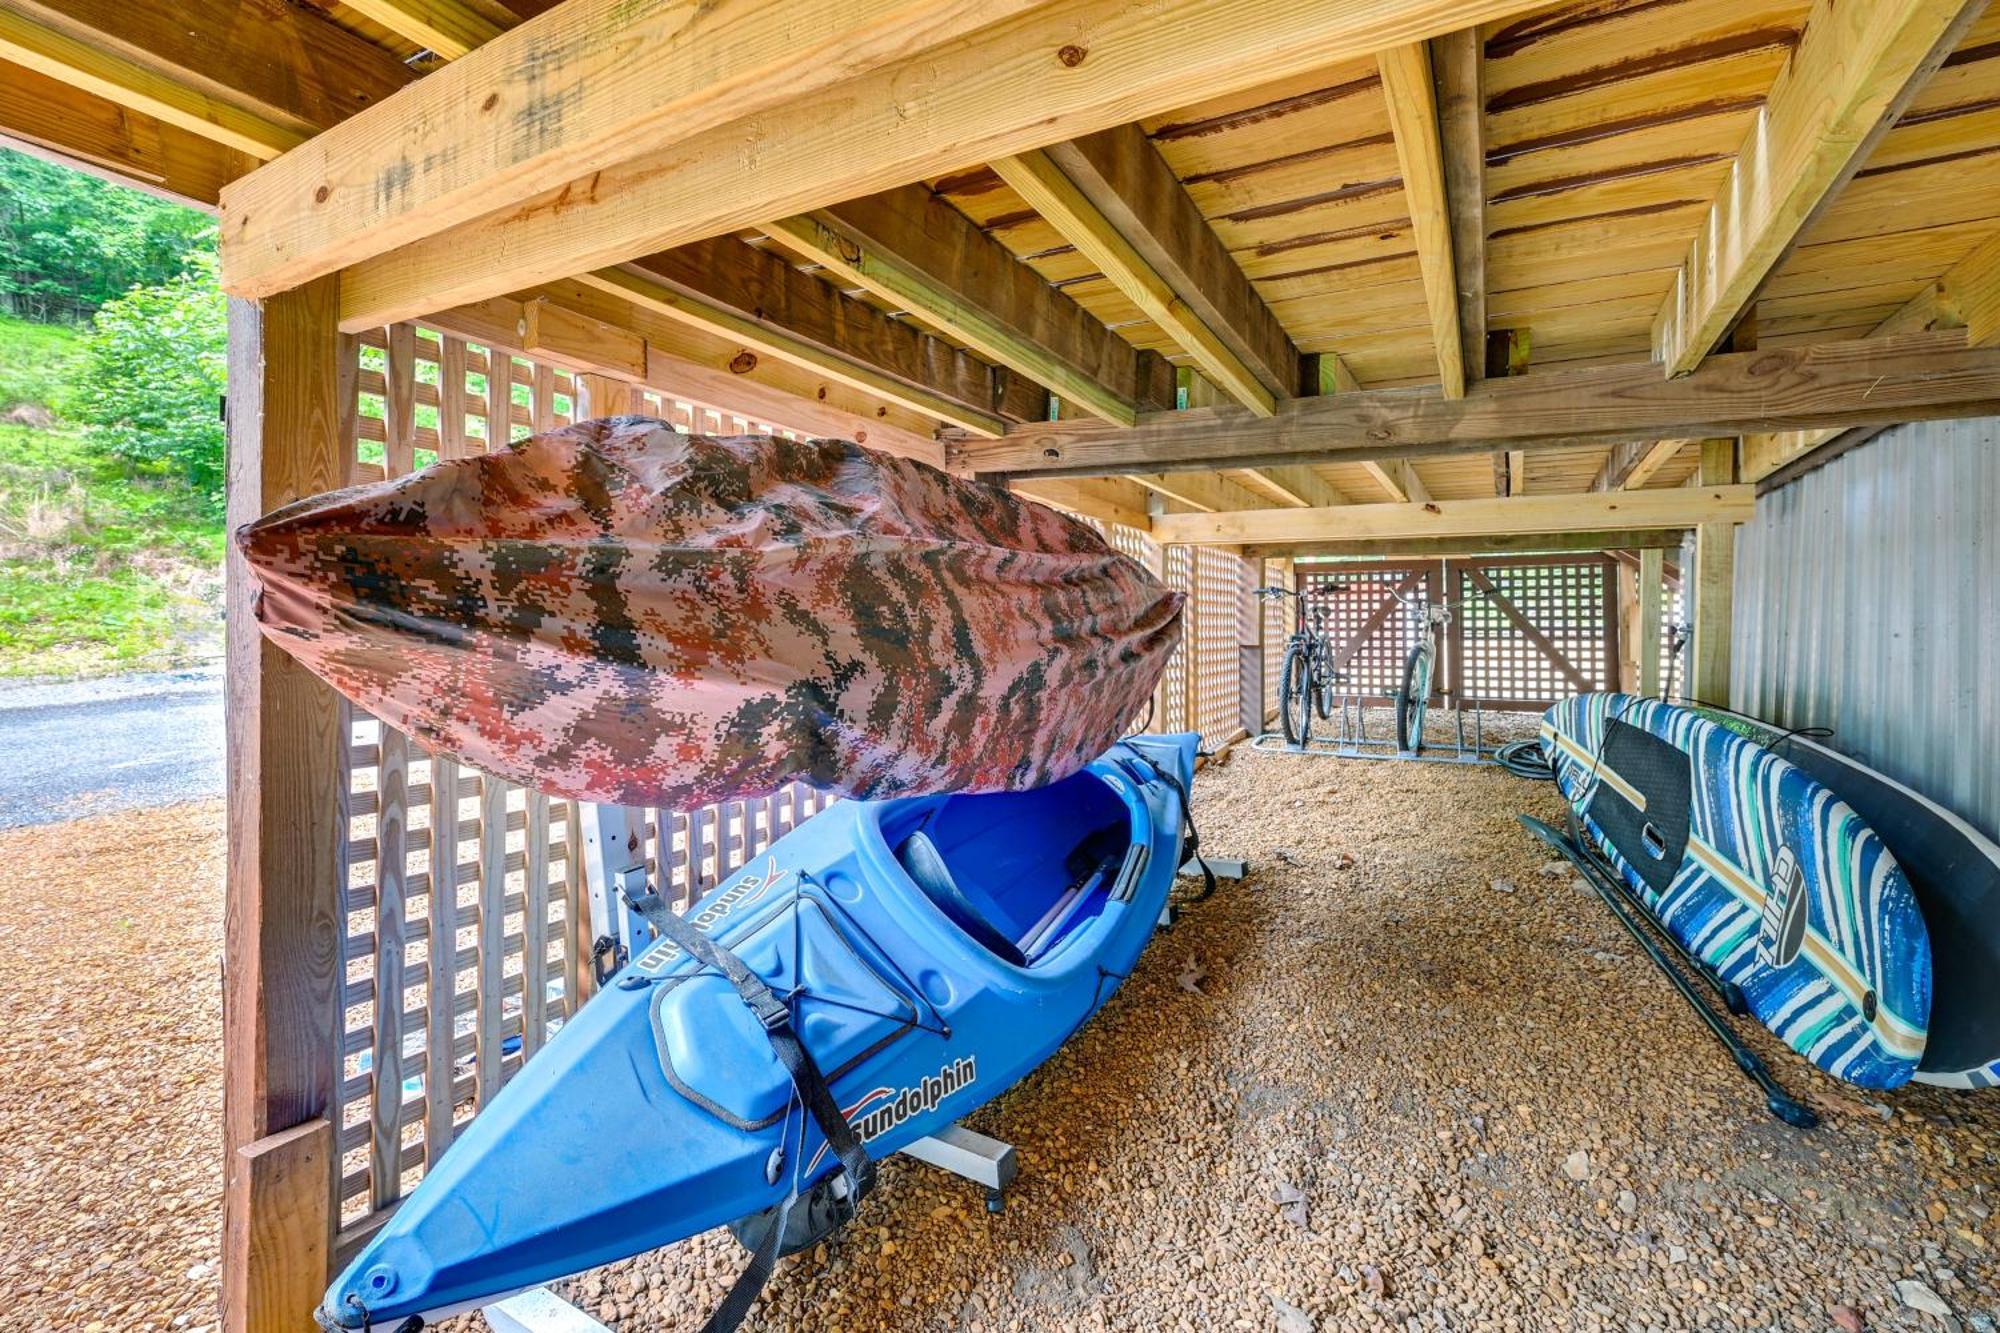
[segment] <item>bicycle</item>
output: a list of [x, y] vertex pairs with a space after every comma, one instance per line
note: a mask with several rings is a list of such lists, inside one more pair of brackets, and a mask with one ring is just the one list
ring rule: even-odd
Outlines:
[[[1314, 712], [1323, 721], [1331, 718], [1336, 692], [1345, 675], [1334, 668], [1332, 642], [1326, 627], [1328, 608], [1322, 603], [1311, 605], [1309, 625], [1308, 598], [1294, 590], [1276, 586], [1255, 589], [1258, 599], [1292, 597], [1299, 605], [1294, 631], [1288, 638], [1282, 663], [1280, 687], [1280, 723], [1287, 745], [1303, 749], [1309, 742]], [[1341, 592], [1337, 586], [1325, 591]]]
[[1409, 599], [1391, 588], [1391, 595], [1406, 606], [1421, 606], [1424, 614], [1424, 625], [1418, 640], [1406, 656], [1402, 685], [1395, 697], [1396, 737], [1399, 751], [1412, 755], [1421, 754], [1423, 746], [1423, 726], [1432, 690], [1437, 652], [1437, 638], [1452, 618], [1454, 603], [1431, 605], [1426, 598]]

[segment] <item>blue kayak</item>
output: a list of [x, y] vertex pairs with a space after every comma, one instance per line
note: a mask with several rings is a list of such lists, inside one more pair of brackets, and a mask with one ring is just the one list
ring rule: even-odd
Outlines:
[[1103, 1004], [1133, 967], [1161, 918], [1181, 859], [1181, 834], [1198, 736], [1131, 737], [1068, 779], [1026, 792], [841, 802], [802, 825], [688, 910], [702, 953], [718, 945], [756, 979], [741, 984], [666, 937], [655, 941], [578, 1013], [490, 1103], [329, 1289], [318, 1316], [330, 1328], [396, 1327], [411, 1316], [433, 1319], [728, 1224], [774, 1215], [783, 1221], [785, 1253], [819, 1238], [814, 1220], [845, 1216], [825, 1191], [839, 1185], [841, 1143], [831, 1145], [742, 986], [769, 987], [845, 1121], [848, 1156], [880, 1159], [972, 1112], [1039, 1066]]

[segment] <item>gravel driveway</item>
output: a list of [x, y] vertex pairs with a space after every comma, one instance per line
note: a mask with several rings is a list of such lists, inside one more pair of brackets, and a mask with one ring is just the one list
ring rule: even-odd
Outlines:
[[222, 683], [220, 667], [0, 689], [0, 777], [0, 828], [49, 823], [102, 813], [220, 797], [224, 786]]

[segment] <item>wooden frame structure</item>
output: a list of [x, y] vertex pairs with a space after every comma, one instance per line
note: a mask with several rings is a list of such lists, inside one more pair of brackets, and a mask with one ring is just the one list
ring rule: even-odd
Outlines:
[[[1638, 684], [1656, 674], [1665, 549], [1693, 531], [1694, 694], [1726, 691], [1733, 536], [1756, 487], [1885, 422], [2000, 411], [2000, 19], [1977, 0], [1332, 0], [1304, 6], [1237, 0], [716, 0], [220, 0], [193, 8], [94, 0], [0, 0], [0, 140], [217, 210], [232, 310], [231, 521], [347, 479], [365, 433], [386, 472], [465, 444], [417, 417], [460, 417], [463, 377], [398, 382], [419, 320], [454, 364], [502, 354], [529, 376], [527, 415], [559, 379], [574, 412], [666, 399], [885, 448], [995, 480], [1104, 524], [1123, 546], [1196, 593], [1195, 629], [1162, 694], [1169, 713], [1208, 726], [1261, 715], [1275, 623], [1241, 603], [1254, 569], [1304, 556], [1631, 550], [1624, 599], [1639, 623]], [[340, 983], [343, 717], [334, 699], [280, 656], [239, 634], [231, 644], [227, 1323], [234, 1330], [296, 1327], [334, 1252], [340, 1153], [334, 993]]]

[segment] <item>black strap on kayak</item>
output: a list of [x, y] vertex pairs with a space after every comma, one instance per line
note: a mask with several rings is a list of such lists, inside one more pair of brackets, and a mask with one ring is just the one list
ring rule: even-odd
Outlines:
[[1126, 749], [1153, 770], [1156, 775], [1175, 790], [1181, 803], [1185, 833], [1176, 872], [1191, 858], [1200, 868], [1205, 881], [1204, 889], [1185, 901], [1192, 903], [1204, 901], [1217, 890], [1217, 878], [1200, 853], [1200, 836], [1194, 822], [1189, 790], [1176, 773], [1171, 772], [1137, 746], [1127, 744]]
[[[731, 951], [666, 906], [657, 894], [626, 898], [656, 931], [702, 964], [725, 976], [762, 1026], [771, 1046], [789, 1073], [800, 1101], [814, 1120], [845, 1171], [847, 1186], [845, 1205], [848, 1215], [873, 1186], [875, 1165], [841, 1111], [824, 1076], [795, 1030], [789, 1004]], [[773, 1211], [769, 1227], [753, 1249], [748, 1265], [704, 1326], [703, 1333], [733, 1333], [773, 1273], [791, 1210], [800, 1197], [794, 1172], [794, 1185]]]

